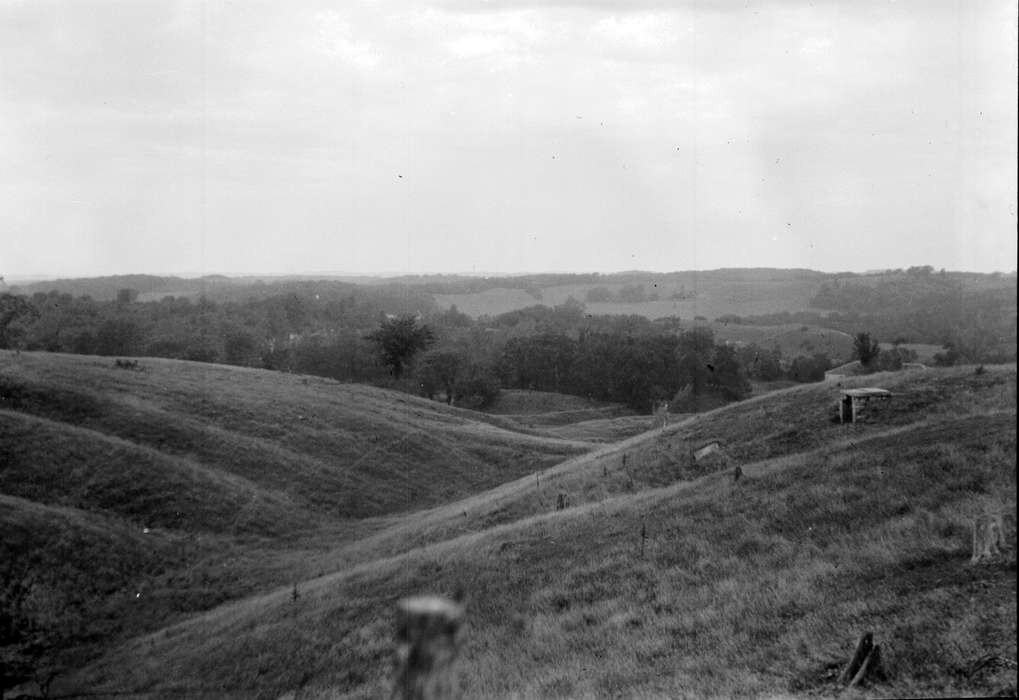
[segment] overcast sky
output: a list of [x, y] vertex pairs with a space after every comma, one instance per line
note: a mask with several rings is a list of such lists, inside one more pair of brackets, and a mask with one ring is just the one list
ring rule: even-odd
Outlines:
[[1013, 0], [885, 1], [734, 0], [674, 2], [619, 0], [532, 2], [521, 0], [230, 2], [0, 0], [0, 273], [9, 277], [152, 273], [348, 272], [373, 273], [671, 270], [758, 266], [857, 271], [924, 264], [951, 269], [987, 271], [1016, 269], [1017, 8]]

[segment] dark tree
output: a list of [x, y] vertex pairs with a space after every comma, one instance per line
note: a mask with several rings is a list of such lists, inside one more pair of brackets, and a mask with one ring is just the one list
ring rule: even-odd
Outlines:
[[395, 378], [399, 379], [415, 354], [431, 345], [435, 339], [432, 330], [427, 326], [419, 323], [415, 316], [404, 315], [384, 320], [377, 329], [365, 337], [377, 345], [384, 363]]
[[258, 341], [249, 333], [242, 330], [234, 330], [227, 333], [224, 339], [224, 359], [226, 363], [237, 365], [249, 365], [254, 363], [258, 356]]
[[789, 378], [799, 382], [815, 382], [824, 380], [825, 372], [832, 366], [829, 358], [822, 353], [816, 353], [810, 357], [800, 355], [793, 359], [788, 372]]
[[104, 321], [98, 328], [95, 341], [97, 354], [104, 355], [132, 355], [136, 353], [141, 336], [139, 326], [131, 318], [114, 318]]
[[865, 332], [859, 332], [854, 338], [854, 358], [860, 361], [864, 367], [870, 368], [878, 357], [880, 353], [880, 348], [879, 343], [876, 339], [872, 339], [869, 333]]
[[10, 294], [1, 294], [0, 299], [0, 348], [9, 348], [17, 346], [25, 332], [25, 325], [29, 325], [35, 321], [39, 315], [36, 309], [23, 297]]
[[730, 346], [718, 345], [714, 349], [713, 360], [709, 367], [710, 374], [710, 384], [728, 400], [741, 400], [750, 394], [751, 387], [746, 375], [737, 358], [735, 351]]
[[444, 392], [446, 403], [450, 404], [454, 399], [457, 385], [464, 373], [467, 363], [464, 353], [452, 348], [436, 348], [424, 353], [415, 371], [421, 382], [423, 391], [431, 399], [440, 389]]

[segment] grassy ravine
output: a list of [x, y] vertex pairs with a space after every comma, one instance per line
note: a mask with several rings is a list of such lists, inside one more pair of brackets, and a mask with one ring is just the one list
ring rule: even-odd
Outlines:
[[[835, 695], [831, 670], [847, 658], [859, 633], [871, 629], [884, 651], [889, 680], [854, 693], [873, 697], [982, 695], [1016, 690], [1016, 569], [1014, 520], [1008, 521], [1009, 551], [1000, 562], [970, 567], [970, 517], [987, 506], [1016, 510], [1016, 367], [876, 375], [853, 382], [890, 388], [896, 398], [868, 423], [844, 427], [829, 421], [837, 387], [812, 384], [765, 395], [610, 444], [553, 440], [480, 422], [487, 418], [383, 392], [266, 373], [178, 364], [133, 374], [63, 357], [29, 356], [21, 368], [0, 364], [0, 381], [27, 383], [46, 397], [84, 385], [115, 418], [55, 413], [50, 398], [4, 408], [3, 430], [54, 430], [69, 422], [73, 448], [60, 456], [95, 466], [94, 443], [111, 455], [139, 443], [161, 476], [153, 488], [195, 494], [183, 501], [208, 522], [199, 543], [171, 523], [140, 535], [141, 515], [87, 500], [94, 490], [50, 487], [55, 503], [31, 501], [31, 469], [21, 457], [22, 493], [3, 497], [0, 526], [24, 548], [51, 532], [40, 566], [88, 567], [65, 554], [76, 547], [97, 552], [103, 537], [160, 585], [142, 592], [115, 648], [54, 684], [54, 693], [109, 691], [140, 697], [197, 696], [328, 698], [387, 696], [394, 601], [410, 592], [467, 590], [468, 622], [457, 679], [464, 697], [810, 697]], [[507, 441], [534, 460], [489, 484], [445, 485], [454, 494], [444, 501], [430, 482], [463, 478], [438, 459], [408, 473], [425, 495], [411, 507], [394, 506], [368, 518], [338, 517], [308, 494], [327, 449], [296, 485], [243, 462], [224, 458], [204, 442], [254, 440], [262, 429], [274, 431], [252, 450], [280, 443], [298, 453], [302, 436], [330, 444], [329, 425], [301, 434], [308, 405], [327, 405], [330, 392], [361, 392], [375, 402], [337, 410], [331, 429], [356, 435], [365, 413], [381, 426], [413, 414], [454, 454], [479, 454], [470, 439]], [[108, 407], [144, 402], [184, 418], [191, 390], [200, 420], [223, 431], [194, 436], [186, 451], [166, 436], [162, 445], [123, 436], [123, 422], [148, 413]], [[197, 492], [216, 493], [229, 512], [231, 494], [259, 488], [255, 515], [216, 514]], [[708, 440], [720, 440], [745, 476], [733, 485], [725, 462], [695, 463], [688, 452]], [[194, 615], [156, 616], [160, 600], [189, 591], [213, 595], [190, 609], [220, 606]], [[119, 572], [114, 568], [97, 578], [115, 600]], [[558, 492], [569, 494], [571, 509], [551, 511]], [[574, 433], [602, 439], [597, 420]], [[650, 535], [643, 559], [639, 552], [642, 523]], [[1011, 661], [979, 666], [987, 654]], [[82, 541], [66, 543], [70, 522]], [[127, 457], [110, 469], [131, 468]]]
[[445, 503], [588, 451], [592, 443], [546, 437], [504, 418], [460, 410], [397, 393], [314, 378], [142, 357], [137, 370], [116, 368], [113, 358], [2, 352], [0, 356], [0, 603], [20, 586], [32, 586], [32, 600], [44, 599], [45, 615], [60, 613], [57, 625], [74, 629], [65, 661], [91, 657], [116, 640], [147, 631], [229, 600], [326, 573], [324, 557], [341, 543], [361, 539], [401, 513]]

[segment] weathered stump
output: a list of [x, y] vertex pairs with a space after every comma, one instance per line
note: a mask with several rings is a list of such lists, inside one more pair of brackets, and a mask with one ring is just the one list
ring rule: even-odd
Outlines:
[[977, 516], [974, 520], [973, 531], [973, 551], [970, 563], [974, 564], [993, 559], [1001, 554], [1001, 548], [1004, 544], [1003, 519], [1000, 513], [986, 513]]
[[873, 636], [872, 632], [866, 632], [860, 637], [851, 660], [838, 677], [838, 684], [852, 688], [865, 681], [868, 677], [876, 679], [884, 678], [884, 674], [881, 664], [881, 657], [880, 646], [873, 643]]
[[397, 607], [396, 644], [396, 675], [392, 697], [407, 700], [438, 700], [453, 697], [452, 669], [458, 650], [459, 640], [464, 614], [463, 606], [440, 596], [417, 596], [401, 600]]
[[878, 678], [883, 676], [883, 670], [881, 666], [881, 656], [880, 645], [874, 645], [867, 655], [859, 669], [850, 682], [848, 687], [853, 688], [869, 677], [874, 678]]

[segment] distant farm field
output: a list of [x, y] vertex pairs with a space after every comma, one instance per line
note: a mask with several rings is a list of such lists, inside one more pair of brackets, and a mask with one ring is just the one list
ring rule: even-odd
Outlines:
[[[616, 296], [625, 285], [609, 283], [561, 285], [541, 288], [539, 298], [521, 289], [493, 289], [471, 294], [437, 294], [434, 299], [440, 307], [448, 308], [454, 305], [462, 312], [474, 317], [485, 315], [492, 316], [537, 304], [552, 306], [563, 304], [571, 297], [585, 304], [590, 314], [633, 314], [652, 319], [673, 316], [689, 319], [699, 316], [711, 319], [730, 314], [750, 315], [811, 310], [809, 302], [817, 292], [819, 284], [815, 279], [793, 277], [749, 282], [708, 274], [701, 276], [690, 274], [680, 282], [673, 279], [659, 283], [650, 282], [643, 285], [647, 295], [658, 294], [658, 300], [629, 303], [620, 301], [588, 302], [587, 295], [590, 290], [603, 286]], [[671, 298], [678, 294], [681, 298]]]
[[836, 360], [842, 359], [849, 360], [853, 351], [853, 336], [840, 331], [812, 326], [789, 324], [774, 326], [754, 326], [712, 323], [710, 328], [714, 329], [716, 340], [745, 344], [755, 344], [765, 349], [777, 347], [781, 350], [783, 357], [792, 358], [801, 355], [809, 356], [815, 353], [823, 353], [827, 356]]

